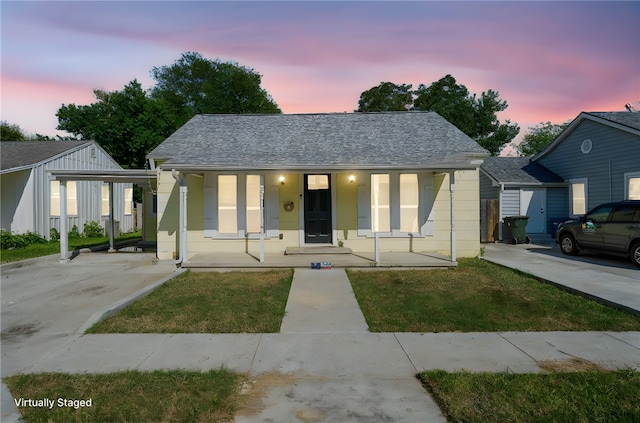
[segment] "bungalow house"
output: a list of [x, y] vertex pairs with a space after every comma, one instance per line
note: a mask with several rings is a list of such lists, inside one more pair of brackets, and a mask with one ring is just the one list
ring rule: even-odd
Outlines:
[[[0, 143], [1, 219], [1, 229], [15, 233], [34, 232], [48, 238], [52, 227], [59, 231], [61, 227], [61, 204], [60, 181], [51, 177], [51, 172], [63, 170], [121, 170], [120, 166], [94, 141], [4, 141]], [[66, 183], [66, 205], [67, 223], [66, 228], [70, 229], [75, 225], [82, 231], [85, 223], [91, 221], [99, 222], [104, 228], [109, 215], [109, 191], [108, 184], [101, 181], [74, 181]], [[119, 222], [119, 231], [131, 231], [134, 227], [132, 202], [133, 201], [132, 183], [117, 183], [113, 189], [114, 220]]]
[[184, 262], [201, 253], [260, 251], [262, 260], [264, 252], [285, 252], [288, 247], [323, 246], [343, 246], [356, 251], [426, 251], [446, 254], [452, 258], [477, 255], [479, 250], [479, 218], [478, 168], [488, 152], [446, 120], [433, 112], [396, 112], [281, 115], [199, 115], [194, 117], [150, 153], [148, 159], [157, 172], [157, 254], [160, 259], [180, 258]]
[[510, 215], [529, 215], [527, 233], [539, 233], [542, 227], [547, 234], [553, 234], [556, 224], [571, 217], [581, 216], [597, 205], [608, 202], [635, 199], [640, 199], [640, 112], [581, 112], [548, 147], [532, 158], [503, 157], [486, 160], [481, 166], [480, 187], [482, 199], [497, 198], [500, 202], [500, 219]]

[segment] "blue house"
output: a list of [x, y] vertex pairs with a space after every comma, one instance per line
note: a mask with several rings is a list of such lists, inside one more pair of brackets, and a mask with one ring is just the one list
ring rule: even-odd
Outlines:
[[581, 216], [597, 205], [613, 201], [640, 199], [640, 112], [582, 112], [568, 126], [546, 149], [532, 158], [510, 157], [492, 158], [485, 161], [481, 167], [480, 182], [481, 199], [495, 199], [499, 200], [500, 220], [511, 215], [529, 215], [527, 233], [542, 233], [553, 234], [556, 223], [571, 217]]

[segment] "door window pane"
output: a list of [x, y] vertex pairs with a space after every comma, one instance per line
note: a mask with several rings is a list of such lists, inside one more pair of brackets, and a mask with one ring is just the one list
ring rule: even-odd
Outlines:
[[308, 190], [329, 189], [329, 175], [307, 175], [307, 184]]
[[419, 199], [417, 174], [400, 174], [400, 230], [403, 232], [418, 232], [418, 209]]
[[389, 174], [371, 174], [371, 210], [372, 230], [375, 232], [390, 232], [390, 208], [389, 204], [390, 200], [389, 183]]
[[218, 175], [218, 228], [220, 233], [237, 234], [237, 175]]
[[261, 220], [260, 215], [260, 175], [247, 175], [246, 180], [246, 202], [247, 206], [246, 215], [247, 233], [259, 233]]

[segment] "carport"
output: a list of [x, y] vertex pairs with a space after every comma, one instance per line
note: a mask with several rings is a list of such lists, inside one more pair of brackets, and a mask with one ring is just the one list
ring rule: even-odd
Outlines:
[[96, 181], [108, 183], [109, 193], [109, 221], [110, 225], [109, 236], [109, 252], [115, 252], [114, 243], [114, 206], [113, 183], [123, 183], [148, 184], [158, 176], [155, 171], [140, 169], [114, 169], [112, 170], [54, 170], [48, 171], [50, 180], [56, 180], [60, 182], [60, 261], [65, 262], [69, 261], [68, 242], [67, 184], [68, 181]]

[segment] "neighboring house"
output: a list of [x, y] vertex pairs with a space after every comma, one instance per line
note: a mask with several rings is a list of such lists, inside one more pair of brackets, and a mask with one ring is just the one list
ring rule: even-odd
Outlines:
[[[532, 234], [548, 233], [554, 218], [560, 217], [564, 212], [548, 208], [548, 204], [555, 204], [555, 198], [562, 199], [566, 194], [566, 184], [562, 178], [528, 157], [488, 157], [481, 166], [480, 179], [480, 200], [495, 199], [499, 201], [497, 221], [503, 221], [504, 217], [524, 215], [529, 217], [527, 224], [527, 233]], [[499, 238], [503, 240], [502, 227], [499, 227]]]
[[479, 251], [479, 209], [478, 168], [488, 152], [436, 113], [424, 112], [280, 115], [198, 115], [181, 127], [147, 156], [158, 171], [157, 205], [158, 227], [157, 242], [159, 259], [179, 258], [187, 260], [199, 253], [263, 251], [284, 252], [289, 247], [326, 245], [347, 247], [355, 251], [430, 251], [455, 256], [476, 256]]
[[558, 223], [571, 217], [581, 216], [597, 205], [608, 202], [635, 199], [640, 199], [640, 112], [582, 112], [568, 126], [546, 149], [532, 158], [504, 157], [487, 159], [481, 166], [480, 189], [482, 199], [500, 199], [500, 219], [513, 215], [529, 215], [527, 233], [534, 234], [542, 231], [552, 235]]
[[[72, 170], [89, 170], [122, 169], [95, 141], [4, 141], [0, 143], [1, 217], [1, 230], [19, 233], [30, 231], [49, 237], [51, 228], [60, 229], [60, 182], [51, 178], [50, 172], [63, 169]], [[68, 223], [67, 228], [71, 229], [75, 224], [81, 233], [86, 222], [95, 221], [105, 228], [109, 213], [109, 194], [108, 185], [100, 181], [68, 181], [67, 186], [67, 203]], [[119, 229], [124, 232], [133, 230], [132, 183], [114, 183], [114, 211], [115, 221], [119, 222]]]
[[563, 211], [565, 216], [572, 217], [583, 215], [592, 208], [602, 203], [632, 199], [640, 199], [640, 112], [583, 112], [544, 150], [532, 159], [562, 177], [568, 185], [564, 199], [556, 199], [553, 206]]

